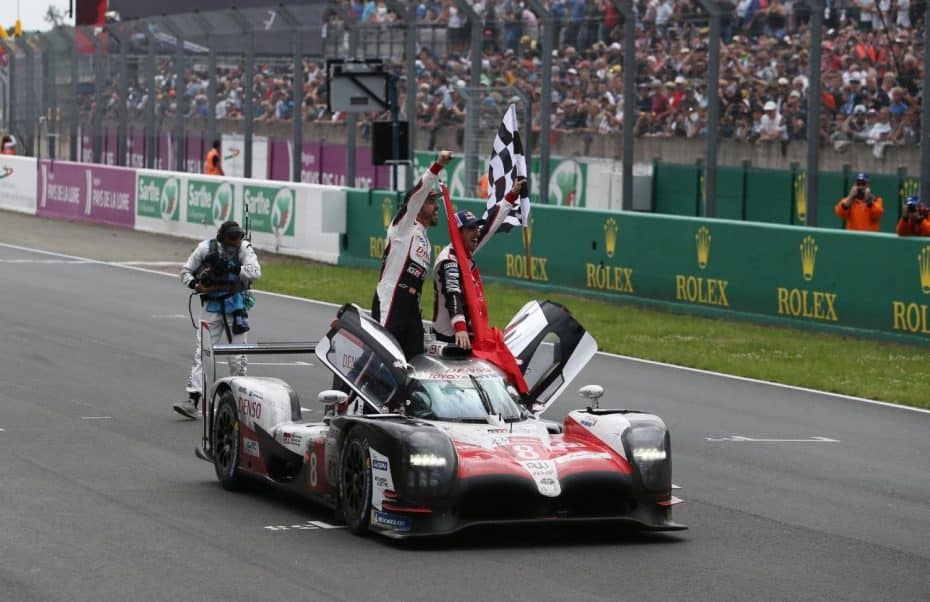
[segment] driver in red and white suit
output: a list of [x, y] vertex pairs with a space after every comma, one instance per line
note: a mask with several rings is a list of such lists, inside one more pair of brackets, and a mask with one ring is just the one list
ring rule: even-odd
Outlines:
[[372, 304], [372, 317], [376, 319], [396, 338], [408, 360], [424, 352], [424, 331], [420, 307], [421, 292], [431, 264], [431, 248], [427, 228], [438, 224], [439, 214], [439, 193], [433, 190], [441, 170], [452, 161], [453, 155], [451, 151], [441, 151], [437, 159], [411, 190], [405, 195], [404, 202], [388, 229], [380, 276]]

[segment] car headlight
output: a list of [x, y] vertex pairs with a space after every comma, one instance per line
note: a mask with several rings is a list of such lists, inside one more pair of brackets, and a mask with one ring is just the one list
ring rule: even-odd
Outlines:
[[633, 424], [631, 429], [624, 434], [624, 440], [627, 452], [635, 464], [642, 482], [643, 487], [647, 490], [656, 492], [668, 490], [671, 485], [671, 459], [668, 432], [663, 424], [654, 419]]
[[402, 468], [404, 473], [400, 482], [404, 484], [405, 495], [413, 500], [422, 497], [432, 497], [445, 494], [451, 486], [456, 468], [456, 455], [450, 439], [443, 433], [433, 430], [419, 430], [410, 434], [405, 441], [404, 454], [406, 460]]
[[415, 452], [410, 454], [409, 459], [410, 466], [417, 467], [443, 467], [447, 465], [447, 460], [445, 457], [432, 453]]
[[636, 461], [641, 462], [653, 462], [667, 459], [667, 454], [665, 450], [657, 447], [640, 447], [633, 449], [633, 456]]

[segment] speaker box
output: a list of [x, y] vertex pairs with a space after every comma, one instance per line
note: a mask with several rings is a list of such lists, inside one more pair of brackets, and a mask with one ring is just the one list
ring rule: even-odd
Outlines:
[[393, 156], [392, 133], [392, 122], [379, 121], [373, 123], [372, 136], [372, 156], [374, 165], [382, 165], [398, 161], [404, 161], [409, 159], [408, 121], [398, 121], [399, 142], [398, 147], [398, 156]]

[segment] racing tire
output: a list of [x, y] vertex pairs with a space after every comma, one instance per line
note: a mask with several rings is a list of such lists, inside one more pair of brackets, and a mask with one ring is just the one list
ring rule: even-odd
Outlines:
[[341, 511], [347, 527], [355, 534], [361, 535], [367, 532], [370, 525], [372, 484], [369, 445], [367, 440], [362, 434], [355, 432], [350, 432], [345, 441], [342, 452], [340, 471], [340, 489]]
[[227, 390], [222, 393], [214, 413], [212, 429], [213, 452], [215, 472], [223, 488], [230, 491], [242, 490], [244, 477], [239, 473], [239, 466], [241, 447], [238, 411], [233, 393]]

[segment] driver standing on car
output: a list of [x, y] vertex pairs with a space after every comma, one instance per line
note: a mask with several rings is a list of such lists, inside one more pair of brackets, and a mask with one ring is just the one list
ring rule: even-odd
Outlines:
[[[212, 343], [216, 345], [223, 338], [231, 344], [246, 343], [246, 334], [250, 328], [247, 311], [251, 304], [251, 296], [246, 294], [252, 283], [261, 277], [261, 270], [257, 257], [250, 243], [244, 242], [245, 232], [236, 221], [227, 221], [220, 226], [215, 239], [201, 241], [181, 269], [181, 279], [184, 285], [200, 294], [202, 309], [200, 321], [207, 322]], [[194, 358], [186, 388], [188, 399], [174, 404], [174, 410], [187, 417], [194, 419], [200, 415], [199, 403], [203, 395], [200, 332], [198, 328], [195, 338]], [[230, 357], [229, 363], [230, 371], [232, 375], [245, 375], [247, 359], [244, 355]]]
[[[462, 276], [451, 242], [437, 256], [434, 272], [434, 300], [433, 329], [438, 340], [453, 343], [462, 349], [471, 349], [469, 321], [461, 280]], [[490, 238], [500, 227], [513, 208], [523, 184], [523, 178], [516, 178], [512, 188], [499, 203], [488, 212], [488, 222], [479, 219], [470, 211], [465, 210], [456, 212], [454, 218], [461, 235], [468, 255], [467, 259], [471, 268], [470, 276], [479, 295], [483, 297], [483, 288], [479, 271], [473, 256]]]
[[411, 190], [406, 193], [403, 204], [388, 229], [380, 276], [372, 304], [372, 317], [376, 319], [396, 338], [408, 360], [424, 352], [424, 331], [420, 307], [421, 291], [431, 263], [431, 246], [426, 228], [438, 225], [438, 205], [439, 193], [433, 190], [440, 172], [453, 158], [453, 152], [444, 150]]

